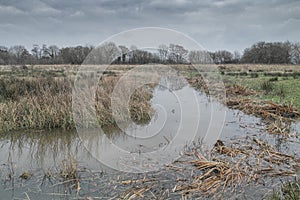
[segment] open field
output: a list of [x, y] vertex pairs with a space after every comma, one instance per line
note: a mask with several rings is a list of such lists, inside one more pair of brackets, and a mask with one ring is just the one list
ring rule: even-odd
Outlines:
[[275, 103], [279, 103], [292, 104], [298, 108], [300, 108], [300, 90], [298, 86], [300, 82], [300, 66], [281, 65], [275, 66], [262, 65], [244, 66], [229, 66], [231, 65], [223, 67], [222, 71], [224, 82], [229, 85], [235, 84], [244, 86], [250, 89], [257, 91], [257, 93], [252, 96], [260, 99], [269, 100]]
[[[79, 195], [82, 190], [87, 189], [86, 184], [95, 185], [95, 197], [100, 195], [103, 190], [99, 190], [99, 181], [109, 181], [109, 187], [116, 188], [117, 193], [115, 197], [123, 199], [148, 198], [195, 198], [204, 196], [208, 198], [220, 198], [229, 197], [231, 191], [242, 190], [252, 184], [252, 190], [262, 186], [263, 181], [277, 180], [299, 176], [300, 160], [297, 150], [299, 149], [299, 130], [292, 131], [292, 125], [298, 122], [300, 111], [300, 66], [284, 65], [223, 65], [218, 67], [220, 76], [224, 82], [226, 90], [226, 100], [222, 102], [228, 108], [241, 111], [247, 115], [255, 116], [259, 118], [263, 124], [260, 132], [228, 140], [218, 140], [212, 149], [203, 149], [201, 142], [184, 150], [182, 158], [165, 167], [161, 171], [140, 176], [130, 175], [119, 176], [117, 181], [103, 179], [102, 175], [97, 174], [93, 180], [89, 177], [92, 173], [73, 157], [63, 161], [54, 172], [41, 175], [50, 180], [56, 181], [55, 186], [67, 185], [69, 189]], [[0, 77], [0, 131], [6, 141], [15, 131], [48, 130], [75, 130], [72, 109], [72, 89], [79, 66], [52, 65], [46, 66], [1, 66]], [[116, 122], [113, 117], [111, 109], [111, 95], [117, 83], [124, 74], [135, 66], [112, 65], [106, 70], [98, 84], [95, 97], [96, 103], [97, 120], [102, 127], [116, 127]], [[150, 84], [136, 90], [130, 98], [129, 107], [130, 116], [136, 124], [148, 124], [153, 116], [153, 109], [150, 104], [156, 84]], [[190, 85], [198, 91], [213, 95], [213, 91], [207, 91], [204, 79], [193, 67], [185, 65], [177, 65], [173, 68], [178, 70], [178, 74], [184, 76]], [[297, 181], [289, 185], [283, 184], [281, 191], [292, 191], [291, 195], [299, 196], [299, 185]], [[37, 175], [24, 169], [24, 173], [9, 175], [6, 182], [12, 181], [11, 176], [16, 176], [23, 180], [32, 179]], [[266, 197], [278, 199], [288, 196], [279, 191], [272, 195], [269, 190]], [[36, 139], [32, 134], [28, 138], [24, 135], [25, 140], [31, 143], [30, 149], [34, 147]], [[278, 148], [278, 143], [283, 143], [296, 149], [291, 151]], [[43, 153], [47, 146], [45, 136], [43, 140]], [[205, 69], [202, 75], [206, 76]], [[56, 141], [51, 141], [53, 146]], [[67, 142], [70, 147], [72, 142]], [[126, 92], [126, 84], [123, 89]], [[274, 187], [271, 183], [268, 187]]]

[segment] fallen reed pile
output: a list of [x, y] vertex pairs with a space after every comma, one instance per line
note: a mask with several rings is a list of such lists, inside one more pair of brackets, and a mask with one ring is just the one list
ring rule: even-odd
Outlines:
[[238, 109], [241, 110], [247, 114], [252, 114], [262, 118], [263, 119], [275, 120], [280, 118], [291, 119], [296, 118], [300, 116], [300, 112], [290, 104], [291, 105], [278, 104], [268, 101], [256, 100], [252, 99], [236, 98], [229, 98], [227, 102], [227, 106], [234, 109]]
[[[248, 96], [254, 96], [260, 93], [240, 85], [235, 84], [230, 86], [225, 84], [226, 94], [226, 100], [223, 98], [219, 98], [220, 102], [222, 102], [232, 109], [237, 109], [242, 111], [247, 114], [251, 114], [261, 118], [266, 124], [266, 129], [269, 133], [276, 134], [290, 135], [289, 132], [291, 122], [295, 119], [300, 117], [300, 110], [296, 108], [292, 104], [280, 104], [255, 98]], [[187, 78], [190, 85], [201, 91], [203, 91], [209, 95], [214, 95], [214, 92], [209, 91], [209, 89], [203, 77], [195, 77], [193, 78]], [[220, 85], [216, 84], [213, 88], [219, 88], [215, 90], [221, 92]], [[218, 93], [215, 94], [218, 95]]]
[[[193, 199], [195, 198], [208, 199], [214, 198], [221, 199], [232, 197], [233, 192], [239, 193], [245, 188], [249, 187], [250, 184], [259, 187], [267, 180], [285, 177], [293, 177], [299, 175], [300, 162], [300, 158], [296, 156], [280, 152], [266, 141], [259, 139], [255, 137], [251, 138], [249, 137], [225, 142], [218, 140], [213, 148], [208, 151], [204, 150], [200, 147], [193, 147], [186, 151], [180, 159], [169, 165], [159, 171], [141, 175], [131, 175], [118, 178], [120, 180], [113, 184], [115, 189], [120, 192], [114, 197], [122, 199], [181, 199]], [[273, 187], [273, 185], [268, 185], [265, 187]]]
[[195, 168], [191, 174], [192, 181], [181, 182], [176, 184], [174, 192], [179, 192], [183, 194], [189, 194], [193, 196], [197, 194], [212, 197], [221, 198], [224, 193], [229, 191], [233, 191], [246, 185], [252, 182], [259, 184], [259, 181], [269, 177], [297, 176], [300, 163], [300, 158], [279, 152], [271, 145], [254, 137], [252, 140], [234, 141], [230, 146], [226, 146], [220, 139], [215, 145], [209, 155], [205, 156], [196, 149], [186, 153], [191, 159], [184, 161], [185, 164], [194, 166]]
[[247, 98], [247, 96], [256, 94], [257, 93], [242, 86], [234, 85], [226, 88], [227, 96], [226, 105], [232, 109], [237, 109], [242, 111], [247, 114], [251, 114], [261, 118], [266, 124], [266, 129], [269, 133], [274, 134], [290, 135], [289, 132], [291, 122], [295, 119], [300, 117], [300, 111], [291, 104], [278, 104], [270, 101], [266, 101], [252, 98]]
[[240, 85], [235, 84], [231, 86], [226, 86], [226, 95], [227, 97], [231, 97], [235, 95], [247, 96], [252, 95], [256, 95], [254, 94], [258, 93], [245, 87]]

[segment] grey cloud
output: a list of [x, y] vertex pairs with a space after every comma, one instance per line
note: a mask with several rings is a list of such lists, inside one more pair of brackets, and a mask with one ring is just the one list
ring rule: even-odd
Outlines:
[[205, 0], [201, 1], [195, 0], [125, 0], [121, 1], [113, 0], [25, 0], [21, 1], [15, 0], [0, 0], [0, 36], [2, 40], [2, 45], [24, 44], [29, 47], [34, 43], [54, 43], [60, 46], [83, 44], [97, 44], [111, 35], [128, 29], [146, 26], [156, 26], [176, 29], [191, 36], [210, 50], [223, 49], [233, 50], [237, 49], [241, 51], [253, 43], [260, 40], [299, 40], [300, 2], [295, 0], [272, 0], [268, 1], [250, 0], [241, 1], [237, 0]]

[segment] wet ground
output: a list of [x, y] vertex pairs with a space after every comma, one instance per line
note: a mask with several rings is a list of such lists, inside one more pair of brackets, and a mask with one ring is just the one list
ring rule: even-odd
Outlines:
[[[174, 188], [177, 182], [188, 179], [193, 170], [188, 166], [176, 166], [182, 170], [170, 167], [169, 164], [188, 157], [184, 152], [202, 145], [209, 150], [218, 140], [225, 141], [229, 144], [235, 141], [245, 141], [257, 138], [274, 146], [280, 152], [295, 156], [299, 155], [300, 151], [299, 139], [295, 137], [284, 139], [279, 136], [269, 134], [265, 132], [263, 123], [259, 118], [249, 115], [245, 115], [241, 111], [229, 109], [222, 104], [212, 100], [205, 94], [195, 90], [182, 80], [173, 89], [167, 85], [168, 81], [162, 81], [160, 86], [155, 87], [151, 103], [156, 112], [149, 123], [145, 125], [129, 124], [122, 130], [115, 128], [106, 128], [101, 131], [85, 131], [78, 134], [75, 130], [70, 132], [56, 130], [48, 132], [42, 131], [23, 131], [8, 133], [1, 133], [0, 138], [0, 174], [1, 178], [0, 193], [0, 199], [94, 199], [125, 198], [134, 197], [151, 199], [157, 197], [174, 199], [181, 198], [183, 194]], [[281, 178], [262, 180], [263, 184], [255, 185], [241, 185], [239, 192], [228, 194], [232, 199], [248, 198], [252, 195], [254, 199], [262, 197], [269, 193]], [[290, 132], [298, 136], [300, 128], [300, 123], [294, 123]], [[256, 190], [256, 197], [252, 192]], [[147, 192], [147, 196], [142, 195]]]

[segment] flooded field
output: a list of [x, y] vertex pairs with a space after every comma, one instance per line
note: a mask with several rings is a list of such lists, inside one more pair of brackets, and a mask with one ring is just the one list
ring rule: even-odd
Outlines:
[[[252, 115], [248, 115], [238, 110], [230, 109], [218, 102], [211, 100], [205, 93], [197, 91], [186, 82], [181, 80], [173, 89], [167, 89], [168, 81], [161, 79], [161, 84], [155, 87], [150, 102], [152, 107], [155, 111], [150, 121], [145, 124], [132, 123], [123, 130], [112, 126], [107, 126], [101, 131], [97, 130], [79, 134], [75, 131], [63, 131], [59, 130], [45, 131], [28, 130], [22, 131], [3, 132], [0, 136], [0, 172], [1, 180], [0, 191], [1, 199], [121, 199], [144, 198], [148, 199], [159, 198], [165, 199], [201, 197], [205, 191], [201, 185], [197, 186], [194, 177], [201, 176], [197, 168], [201, 169], [199, 162], [192, 162], [198, 151], [209, 160], [211, 148], [229, 162], [232, 157], [243, 155], [248, 155], [249, 167], [258, 162], [262, 169], [274, 172], [274, 176], [258, 177], [250, 183], [240, 183], [233, 194], [228, 191], [221, 192], [224, 197], [235, 199], [240, 199], [252, 197], [262, 198], [271, 192], [281, 179], [298, 176], [300, 167], [292, 164], [299, 164], [300, 146], [298, 137], [300, 127], [299, 123], [292, 123], [290, 131], [293, 137], [267, 134], [264, 121]], [[267, 150], [285, 161], [276, 163], [264, 161], [263, 150], [260, 155], [261, 161], [249, 155], [251, 142], [260, 147], [270, 145], [272, 150]], [[222, 166], [215, 165], [220, 170], [208, 173], [222, 174]], [[221, 154], [230, 154], [230, 159]], [[282, 176], [275, 176], [276, 173], [283, 173]], [[205, 189], [214, 191], [214, 187]], [[138, 173], [138, 172], [150, 171], [146, 173]], [[194, 193], [197, 189], [201, 193]], [[215, 169], [213, 164], [210, 169]], [[237, 145], [239, 149], [235, 151]]]

